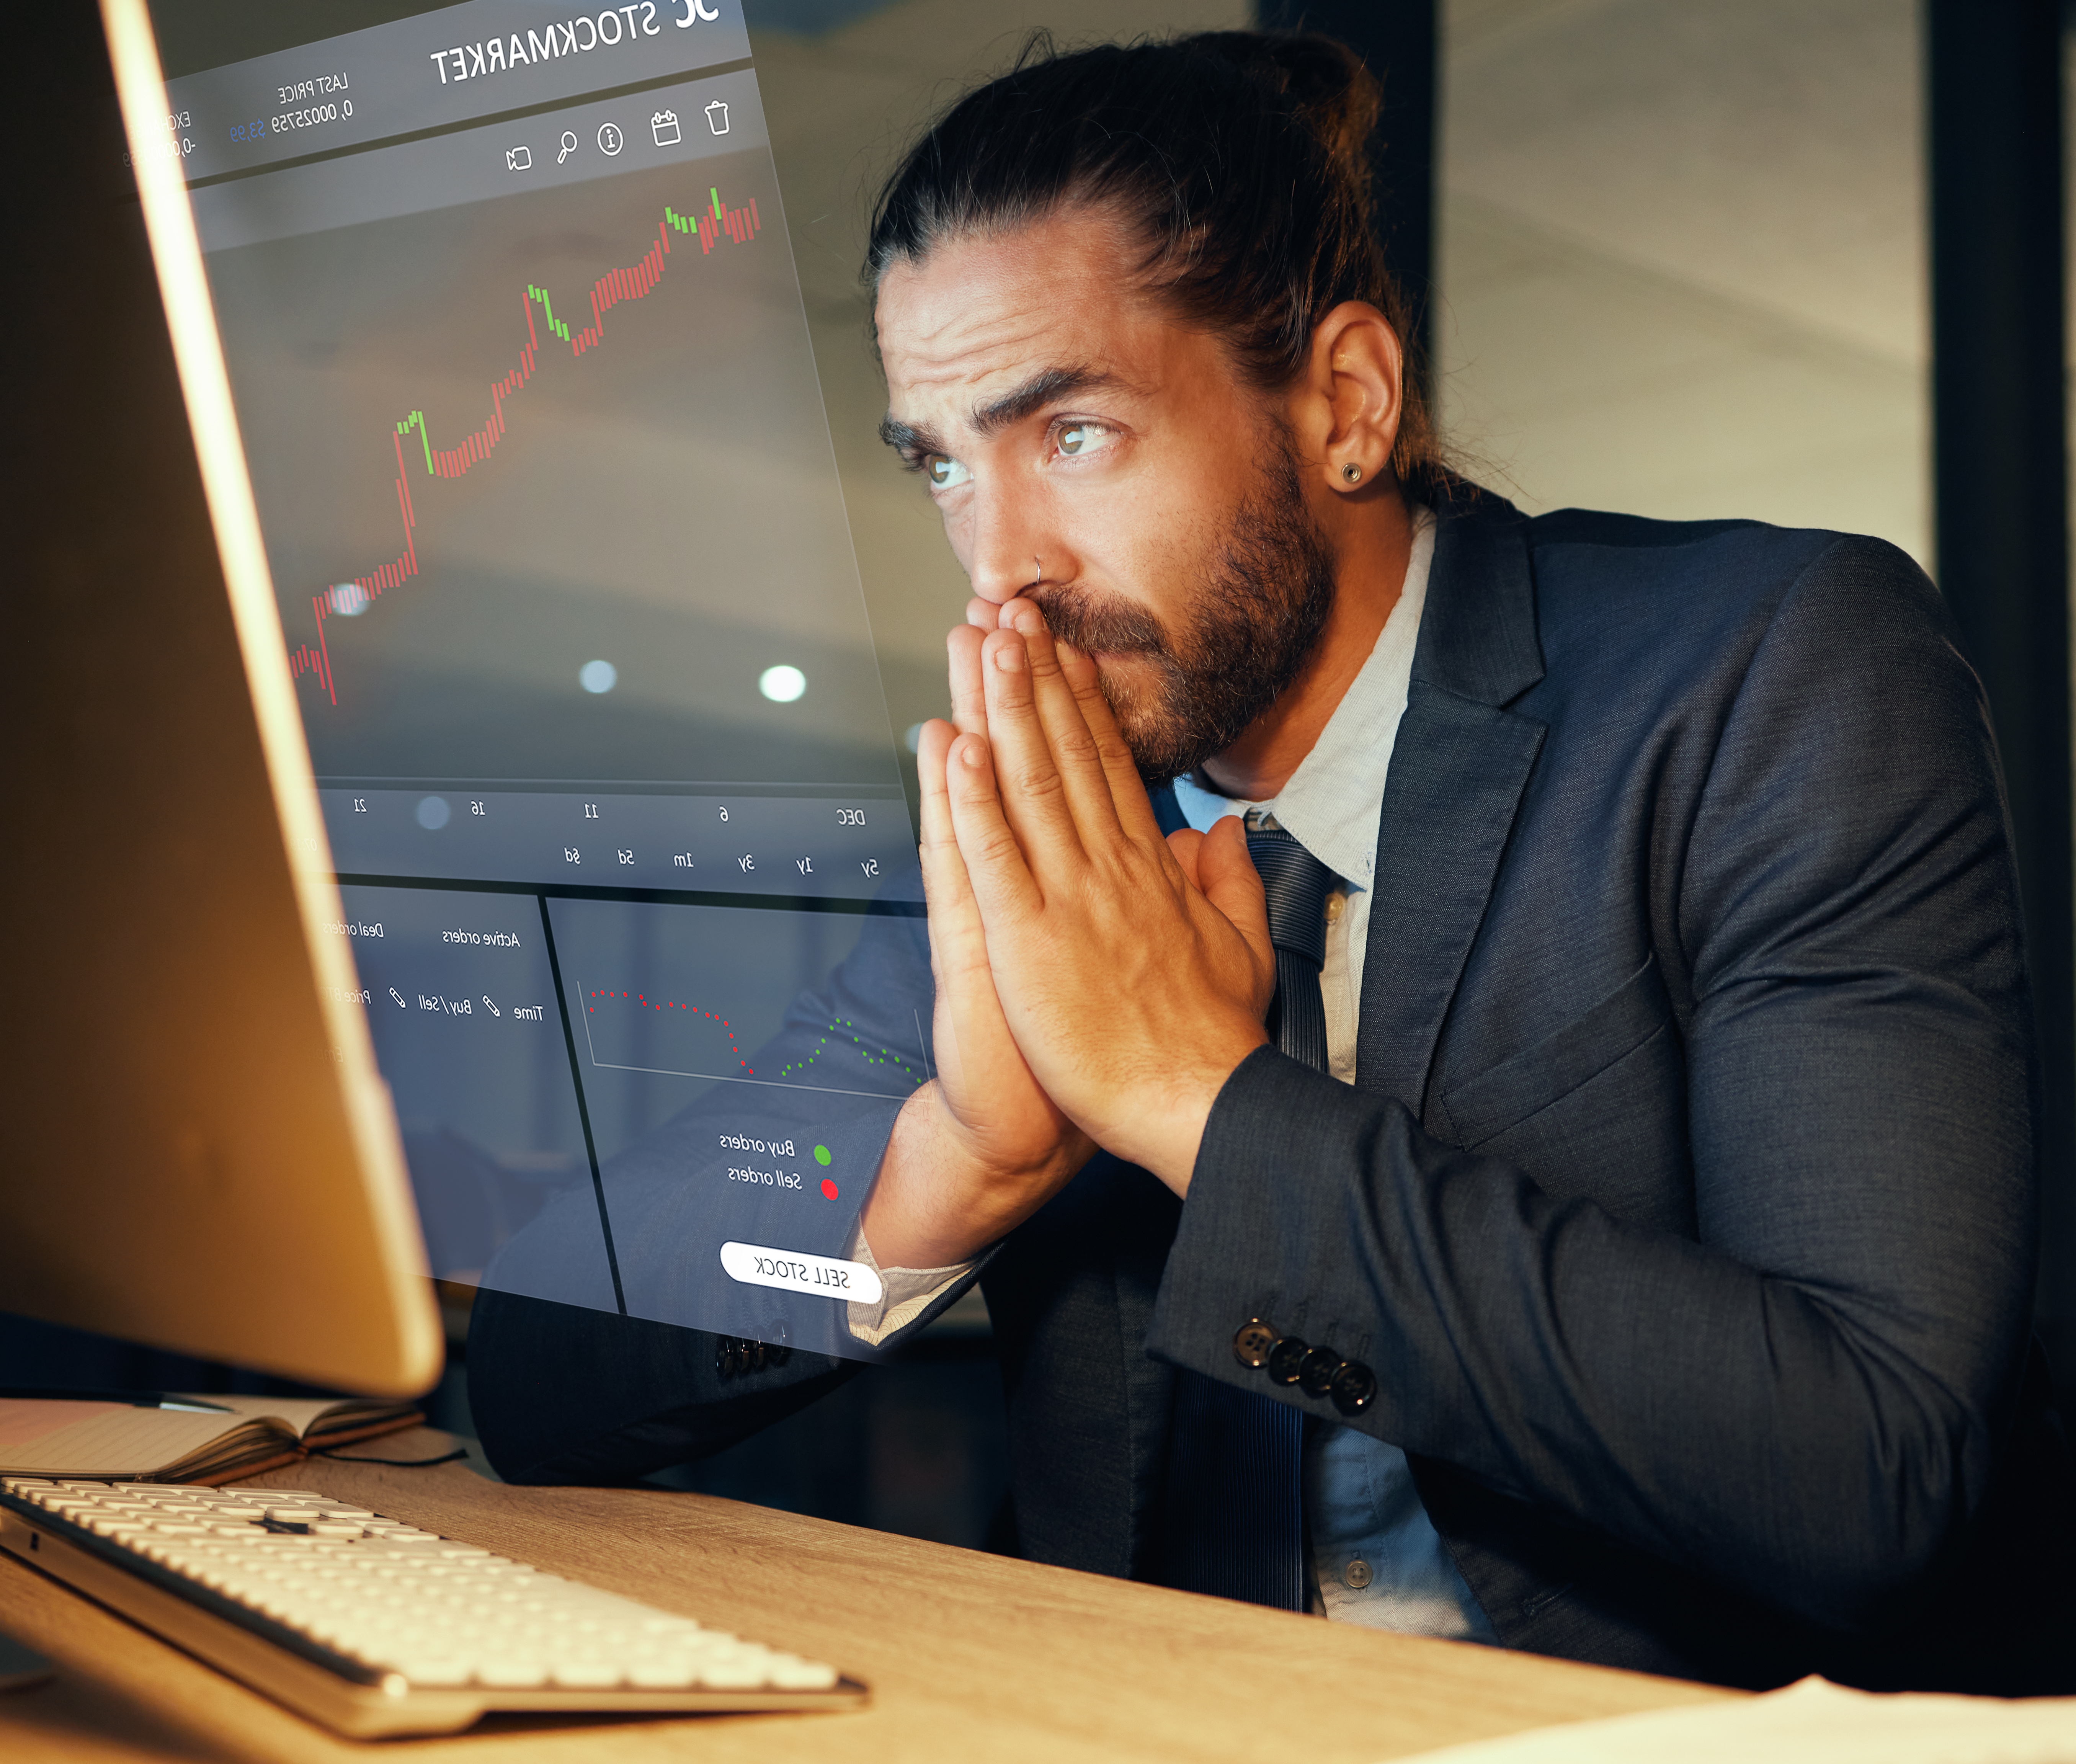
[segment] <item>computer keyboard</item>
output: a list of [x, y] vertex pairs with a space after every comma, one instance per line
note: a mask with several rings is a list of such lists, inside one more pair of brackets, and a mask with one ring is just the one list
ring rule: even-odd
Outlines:
[[355, 1737], [457, 1731], [489, 1711], [742, 1711], [853, 1707], [865, 1700], [866, 1687], [831, 1668], [310, 1492], [0, 1477], [0, 1546], [326, 1726]]

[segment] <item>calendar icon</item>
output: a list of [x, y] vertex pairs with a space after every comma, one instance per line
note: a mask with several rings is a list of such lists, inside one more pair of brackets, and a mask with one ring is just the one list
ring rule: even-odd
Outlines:
[[654, 143], [659, 147], [679, 143], [681, 139], [679, 120], [674, 110], [662, 110], [652, 115], [651, 126]]

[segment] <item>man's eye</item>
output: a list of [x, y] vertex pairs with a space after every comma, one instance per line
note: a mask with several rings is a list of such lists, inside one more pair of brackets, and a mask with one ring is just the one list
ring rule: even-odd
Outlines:
[[1115, 432], [1107, 425], [1095, 423], [1075, 423], [1063, 428], [1059, 433], [1056, 445], [1061, 454], [1074, 457], [1086, 457], [1102, 450], [1115, 442]]
[[924, 471], [932, 488], [945, 489], [957, 487], [970, 480], [970, 472], [964, 464], [953, 458], [941, 454], [930, 454], [924, 460]]

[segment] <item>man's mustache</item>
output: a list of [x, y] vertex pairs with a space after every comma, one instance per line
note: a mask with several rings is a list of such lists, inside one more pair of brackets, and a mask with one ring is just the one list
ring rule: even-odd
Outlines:
[[1087, 653], [1172, 654], [1167, 633], [1157, 619], [1144, 609], [1114, 596], [1099, 596], [1078, 586], [1048, 586], [1027, 591], [1024, 597], [1036, 604], [1053, 636]]

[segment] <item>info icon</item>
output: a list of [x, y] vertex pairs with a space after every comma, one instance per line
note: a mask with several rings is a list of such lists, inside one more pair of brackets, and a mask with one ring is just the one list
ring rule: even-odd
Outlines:
[[597, 143], [601, 151], [608, 156], [617, 156], [624, 146], [623, 133], [615, 123], [608, 122], [602, 125], [597, 132]]

